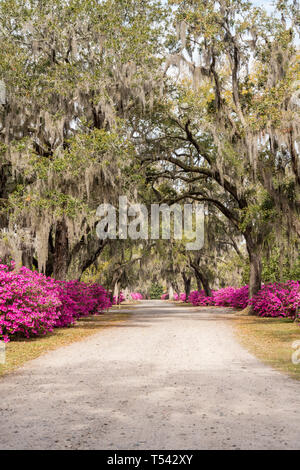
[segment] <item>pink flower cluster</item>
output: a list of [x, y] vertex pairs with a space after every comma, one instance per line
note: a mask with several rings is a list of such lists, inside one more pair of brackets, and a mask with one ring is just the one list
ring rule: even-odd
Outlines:
[[212, 292], [211, 297], [207, 297], [204, 291], [192, 291], [188, 300], [194, 305], [212, 305], [239, 308], [243, 309], [248, 305], [252, 305], [254, 310], [259, 316], [278, 317], [276, 316], [288, 317], [295, 316], [297, 310], [300, 306], [300, 283], [297, 281], [288, 281], [284, 283], [276, 283], [265, 285], [253, 298], [249, 299], [249, 289], [247, 284], [240, 288], [228, 287]]
[[134, 300], [143, 300], [143, 295], [141, 293], [137, 292], [132, 292], [130, 295], [133, 301]]
[[108, 293], [101, 285], [81, 282], [74, 280], [70, 281], [56, 281], [57, 287], [58, 287], [59, 297], [62, 304], [61, 313], [56, 326], [63, 327], [74, 323], [78, 318], [101, 313], [111, 307], [111, 302]]
[[113, 296], [113, 300], [112, 304], [114, 305], [118, 305], [125, 301], [125, 296], [122, 291], [121, 291], [117, 299], [116, 296]]
[[212, 291], [212, 296], [206, 296], [204, 290], [191, 292], [189, 298], [189, 302], [195, 305], [208, 305], [225, 306], [236, 308], [245, 308], [248, 304], [248, 295], [249, 290], [247, 285], [240, 288], [230, 287], [223, 288], [216, 291]]
[[183, 301], [183, 303], [186, 299], [186, 294], [184, 293], [180, 293], [179, 295], [176, 293], [174, 293], [173, 299], [176, 301]]
[[284, 283], [275, 283], [264, 286], [253, 298], [249, 300], [249, 304], [253, 306], [253, 310], [260, 316], [267, 317], [294, 317], [296, 314], [300, 306], [300, 281], [288, 281]]
[[240, 288], [231, 287], [231, 286], [217, 290], [218, 291], [212, 291], [212, 296], [206, 296], [204, 290], [191, 292], [189, 298], [189, 302], [195, 305], [208, 305], [225, 306], [236, 308], [245, 308], [248, 304], [248, 300], [249, 290], [247, 285]]
[[164, 300], [169, 299], [169, 294], [167, 293], [165, 293], [161, 295], [161, 300]]
[[0, 265], [0, 340], [7, 342], [14, 336], [19, 336], [27, 338], [37, 335], [44, 335], [57, 327], [62, 327], [74, 324], [79, 317], [100, 313], [111, 306], [107, 293], [102, 286], [95, 284], [89, 284], [77, 281], [59, 281], [23, 267], [18, 272], [12, 271], [10, 266]]
[[227, 306], [235, 308], [239, 308], [244, 309], [248, 304], [249, 295], [249, 291], [248, 284], [240, 288], [231, 287], [231, 286], [224, 288], [218, 290], [212, 293], [213, 304], [219, 306]]
[[202, 306], [209, 305], [213, 305], [213, 298], [211, 297], [206, 296], [204, 289], [200, 291], [192, 291], [189, 296], [188, 299], [189, 302], [196, 306]]

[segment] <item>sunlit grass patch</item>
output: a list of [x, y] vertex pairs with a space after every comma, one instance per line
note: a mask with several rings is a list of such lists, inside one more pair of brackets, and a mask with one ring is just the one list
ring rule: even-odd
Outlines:
[[300, 364], [293, 364], [291, 357], [293, 352], [292, 345], [293, 341], [300, 340], [300, 325], [289, 319], [279, 318], [263, 318], [251, 316], [245, 316], [234, 319], [235, 332], [242, 345], [259, 358], [263, 362], [281, 371], [286, 373], [296, 380], [300, 380]]

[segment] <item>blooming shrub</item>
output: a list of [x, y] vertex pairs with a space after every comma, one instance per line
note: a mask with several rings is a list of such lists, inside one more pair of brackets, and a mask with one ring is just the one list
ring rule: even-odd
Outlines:
[[130, 295], [133, 301], [134, 300], [141, 300], [143, 299], [143, 295], [140, 293], [136, 292], [132, 292]]
[[161, 300], [165, 300], [169, 299], [169, 294], [167, 293], [165, 293], [161, 295]]
[[40, 283], [29, 277], [5, 270], [0, 270], [0, 338], [6, 342], [13, 336], [23, 336], [27, 338], [34, 335], [41, 335], [53, 330], [59, 317], [59, 310], [61, 303], [52, 285], [48, 287], [42, 282]]
[[117, 299], [114, 295], [113, 298], [113, 305], [118, 305], [125, 301], [126, 300], [124, 295], [122, 291], [121, 291]]
[[297, 310], [300, 306], [300, 285], [299, 281], [288, 281], [284, 283], [275, 283], [266, 285], [252, 298], [248, 300], [249, 290], [248, 285], [244, 286], [240, 288], [230, 287], [223, 288], [213, 292], [211, 297], [206, 297], [204, 291], [195, 291], [191, 292], [188, 301], [194, 305], [210, 305], [223, 306], [243, 309], [248, 305], [252, 305], [254, 311], [257, 315], [262, 316], [275, 317], [279, 316], [284, 317], [292, 317], [296, 315]]
[[37, 335], [42, 335], [52, 331], [54, 327], [61, 327], [73, 324], [79, 317], [99, 313], [111, 306], [107, 293], [102, 286], [95, 284], [89, 284], [77, 281], [58, 281], [23, 267], [17, 272], [11, 270], [11, 266], [0, 265], [0, 339], [6, 342], [15, 336], [29, 337]]
[[89, 284], [77, 281], [56, 281], [59, 298], [62, 304], [60, 311], [60, 315], [56, 326], [63, 327], [75, 323], [76, 320], [81, 317], [100, 313], [109, 308], [111, 304], [109, 297], [106, 291], [101, 285], [95, 284]]
[[243, 286], [242, 288], [228, 287], [221, 289], [217, 291], [213, 291], [211, 296], [206, 296], [205, 292], [204, 290], [191, 292], [189, 298], [189, 302], [195, 305], [206, 305], [227, 306], [237, 308], [245, 308], [248, 303], [248, 286]]
[[212, 305], [214, 304], [213, 299], [213, 297], [210, 297], [206, 296], [205, 291], [203, 290], [199, 291], [192, 291], [189, 296], [188, 299], [189, 302], [196, 306], [203, 305]]
[[173, 295], [173, 300], [178, 301], [183, 301], [183, 303], [186, 299], [186, 294], [184, 293], [180, 293], [179, 295], [175, 292]]
[[230, 287], [223, 288], [218, 290], [214, 292], [212, 296], [214, 305], [221, 306], [227, 306], [235, 308], [240, 308], [244, 309], [248, 304], [248, 300], [249, 292], [248, 285], [247, 285], [240, 288]]
[[248, 303], [252, 305], [254, 312], [263, 317], [293, 317], [295, 316], [300, 305], [300, 285], [299, 281], [288, 281], [284, 283], [275, 283], [264, 286]]

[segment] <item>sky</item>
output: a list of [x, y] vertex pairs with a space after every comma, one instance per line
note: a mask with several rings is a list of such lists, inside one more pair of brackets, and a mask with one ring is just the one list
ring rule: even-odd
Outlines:
[[268, 13], [270, 13], [272, 12], [274, 7], [273, 5], [273, 1], [269, 0], [252, 0], [252, 3], [257, 6], [262, 7], [264, 7]]

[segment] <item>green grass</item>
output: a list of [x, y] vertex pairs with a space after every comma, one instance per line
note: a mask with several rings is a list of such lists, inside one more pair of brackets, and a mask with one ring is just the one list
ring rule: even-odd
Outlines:
[[112, 313], [110, 312], [105, 314], [83, 318], [78, 321], [75, 326], [55, 329], [52, 333], [48, 333], [47, 336], [28, 339], [16, 339], [10, 342], [6, 346], [6, 364], [0, 364], [0, 377], [18, 368], [28, 361], [34, 359], [47, 352], [72, 343], [83, 340], [87, 337], [97, 333], [105, 328], [112, 328], [128, 318], [130, 314], [122, 312], [122, 305], [118, 312]]
[[288, 319], [274, 318], [262, 318], [250, 316], [245, 316], [234, 319], [234, 326], [237, 337], [243, 346], [259, 358], [263, 362], [282, 372], [297, 380], [300, 380], [300, 364], [296, 365], [292, 363], [291, 357], [293, 352], [292, 345], [293, 341], [300, 340], [300, 325]]

